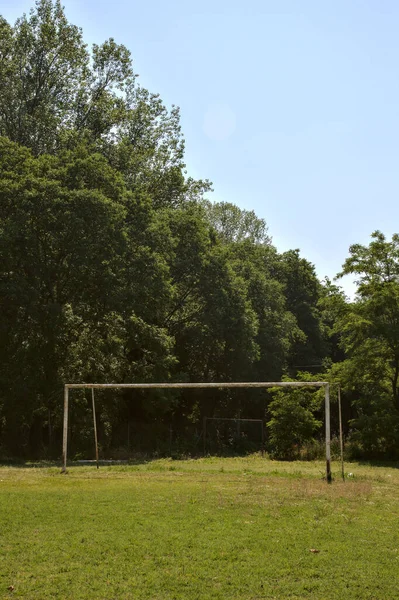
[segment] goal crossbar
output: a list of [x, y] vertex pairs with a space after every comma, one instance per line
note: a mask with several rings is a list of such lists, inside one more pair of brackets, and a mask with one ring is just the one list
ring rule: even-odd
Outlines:
[[109, 384], [91, 383], [65, 384], [65, 388], [71, 389], [74, 388], [85, 388], [89, 389], [114, 388], [152, 389], [159, 388], [204, 388], [259, 388], [282, 387], [322, 387], [330, 385], [326, 382], [222, 382], [218, 383], [212, 382], [200, 383], [129, 383]]
[[318, 382], [229, 382], [183, 383], [115, 383], [110, 384], [88, 383], [65, 384], [64, 389], [64, 404], [63, 435], [62, 472], [66, 473], [67, 459], [68, 419], [69, 405], [69, 390], [74, 389], [175, 389], [210, 388], [217, 389], [230, 388], [271, 388], [275, 387], [290, 388], [313, 387], [320, 388], [324, 388], [325, 394], [325, 430], [326, 452], [326, 479], [329, 484], [332, 480], [331, 469], [331, 444], [330, 421], [330, 401], [329, 382], [320, 381]]

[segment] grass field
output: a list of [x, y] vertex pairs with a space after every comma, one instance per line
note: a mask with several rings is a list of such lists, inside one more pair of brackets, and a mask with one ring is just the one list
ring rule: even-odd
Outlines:
[[0, 598], [49, 599], [200, 599], [262, 599], [399, 599], [399, 468], [348, 464], [354, 475], [345, 482], [339, 481], [337, 464], [334, 484], [328, 485], [322, 479], [324, 464], [320, 462], [279, 463], [257, 457], [225, 459], [210, 458], [184, 461], [159, 460], [132, 466], [91, 467], [71, 467], [67, 475], [61, 475], [56, 467], [28, 468], [0, 467]]

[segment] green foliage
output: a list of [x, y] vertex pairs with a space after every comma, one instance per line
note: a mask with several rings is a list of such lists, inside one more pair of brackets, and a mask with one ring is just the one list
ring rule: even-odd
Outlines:
[[392, 456], [397, 454], [399, 409], [399, 263], [399, 237], [395, 234], [389, 243], [381, 232], [375, 231], [369, 246], [353, 245], [350, 249], [350, 256], [345, 262], [341, 275], [354, 274], [358, 275], [358, 285], [356, 301], [348, 304], [340, 302], [336, 307], [336, 320], [333, 332], [339, 332], [341, 345], [345, 352], [347, 360], [333, 368], [341, 378], [344, 388], [350, 396], [354, 413], [350, 424], [354, 431], [353, 438], [357, 440], [366, 456]]
[[[285, 376], [300, 378], [303, 368], [311, 372], [306, 376], [342, 382], [344, 428], [365, 455], [394, 456], [398, 445], [399, 383], [399, 235], [387, 241], [382, 233], [374, 232], [370, 246], [353, 245], [341, 273], [359, 276], [357, 299], [351, 303], [331, 281], [319, 282], [314, 267], [295, 250], [279, 254], [272, 244], [265, 220], [228, 202], [212, 203], [203, 196], [212, 188], [208, 180], [195, 180], [187, 175], [179, 107], [166, 107], [160, 96], [137, 85], [129, 50], [111, 38], [88, 49], [80, 29], [68, 21], [59, 0], [37, 0], [34, 8], [11, 25], [0, 16], [0, 363], [0, 443], [11, 455], [58, 455], [60, 446], [62, 385], [67, 381], [162, 381], [279, 380]], [[155, 391], [147, 394], [117, 393], [102, 398], [97, 415], [104, 449], [125, 444], [119, 432], [131, 421], [148, 433], [155, 419], [154, 439], [173, 424], [181, 446], [199, 437], [198, 425], [204, 415], [263, 417], [269, 400], [261, 394], [219, 392], [214, 397], [204, 393]], [[294, 395], [275, 398], [269, 407], [272, 418], [270, 429], [276, 453], [287, 455], [315, 435], [318, 423], [307, 395]], [[90, 403], [84, 393], [76, 397], [76, 425], [89, 432]], [[333, 418], [333, 432], [337, 434], [337, 421]]]
[[320, 309], [318, 305], [322, 292], [320, 283], [317, 279], [314, 266], [305, 259], [301, 258], [298, 250], [292, 250], [282, 254], [278, 262], [278, 276], [284, 285], [287, 308], [295, 316], [298, 326], [303, 333], [303, 337], [297, 337], [290, 351], [289, 365], [291, 374], [295, 374], [299, 370], [314, 368], [318, 368], [322, 363], [328, 352], [326, 341], [322, 326]]
[[[84, 148], [63, 152], [56, 157], [43, 156], [36, 158], [3, 137], [0, 141], [0, 161], [4, 160], [0, 189], [2, 199], [0, 248], [3, 257], [0, 289], [2, 346], [1, 358], [8, 367], [2, 377], [2, 401], [7, 435], [21, 447], [21, 440], [11, 423], [15, 420], [27, 433], [35, 420], [39, 429], [46, 420], [51, 431], [50, 420], [59, 417], [57, 396], [65, 380], [109, 380], [165, 378], [173, 362], [173, 343], [162, 323], [170, 290], [166, 265], [152, 249], [154, 231], [149, 204], [134, 198], [126, 189], [122, 178], [101, 155], [89, 154]], [[150, 300], [152, 304], [152, 319], [147, 319]], [[157, 311], [157, 301], [151, 300], [159, 295], [161, 305]], [[133, 210], [135, 214], [134, 225], [128, 217]], [[31, 445], [37, 449], [38, 439]], [[134, 282], [143, 279], [139, 287]]]
[[135, 83], [129, 51], [123, 45], [117, 45], [112, 38], [99, 46], [94, 43], [91, 55], [83, 41], [81, 30], [67, 21], [63, 8], [59, 0], [37, 0], [35, 9], [18, 19], [12, 27], [1, 17], [0, 26], [2, 34], [0, 38], [0, 134], [31, 148], [35, 154], [52, 153], [83, 138], [99, 143], [112, 142], [116, 129], [128, 120], [129, 99]]
[[319, 408], [319, 398], [310, 392], [302, 389], [281, 390], [277, 389], [274, 394], [274, 398], [270, 404], [268, 410], [271, 417], [267, 424], [269, 432], [269, 444], [272, 455], [279, 459], [290, 460], [298, 457], [300, 448], [302, 444], [312, 441], [314, 435], [321, 428], [321, 422], [315, 418], [314, 411]]
[[240, 242], [244, 240], [248, 240], [256, 244], [270, 244], [270, 239], [267, 233], [267, 226], [265, 221], [256, 216], [255, 212], [241, 209], [237, 206], [233, 204], [225, 202], [212, 203], [208, 201], [203, 201], [202, 205], [205, 211], [206, 217], [224, 242]]

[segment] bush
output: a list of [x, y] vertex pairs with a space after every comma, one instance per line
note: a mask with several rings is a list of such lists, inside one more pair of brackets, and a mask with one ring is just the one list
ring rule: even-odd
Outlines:
[[399, 415], [398, 411], [394, 409], [388, 410], [381, 409], [370, 414], [361, 413], [357, 418], [352, 421], [353, 430], [351, 436], [351, 458], [358, 459], [362, 458], [383, 460], [381, 459], [396, 460], [399, 458]]
[[317, 420], [313, 414], [314, 408], [314, 394], [305, 390], [276, 391], [274, 400], [269, 404], [269, 411], [271, 418], [267, 425], [269, 432], [269, 447], [271, 455], [276, 458], [284, 460], [291, 460], [299, 457], [302, 445], [313, 440], [315, 434], [321, 425], [321, 421]]

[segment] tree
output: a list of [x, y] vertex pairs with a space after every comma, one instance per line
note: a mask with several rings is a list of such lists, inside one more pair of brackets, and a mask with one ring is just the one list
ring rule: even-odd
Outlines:
[[231, 263], [235, 271], [247, 284], [247, 296], [257, 317], [258, 327], [256, 339], [259, 349], [259, 356], [251, 372], [251, 378], [257, 380], [279, 380], [287, 369], [290, 353], [294, 344], [304, 340], [305, 336], [298, 326], [295, 316], [288, 310], [285, 293], [284, 286], [275, 276], [280, 258], [274, 247], [269, 244], [255, 244], [246, 238], [246, 240], [232, 244], [229, 250]]
[[[107, 179], [106, 166], [94, 157], [73, 157], [68, 153], [61, 159], [45, 156], [35, 160], [27, 150], [3, 138], [0, 142], [1, 171], [0, 194], [2, 198], [0, 247], [1, 263], [1, 280], [0, 291], [2, 343], [1, 348], [3, 364], [9, 366], [1, 373], [5, 413], [7, 422], [15, 418], [15, 396], [24, 402], [24, 410], [17, 416], [20, 421], [23, 411], [28, 419], [28, 432], [34, 415], [36, 421], [43, 420], [43, 408], [51, 413], [54, 406], [54, 394], [59, 387], [59, 369], [68, 354], [70, 335], [66, 317], [67, 306], [71, 304], [77, 312], [96, 314], [107, 309], [102, 304], [110, 302], [109, 290], [112, 280], [116, 248], [123, 243], [120, 227], [124, 211], [120, 189]], [[97, 180], [95, 190], [89, 184], [89, 178]], [[77, 184], [81, 177], [87, 180], [84, 187]], [[18, 435], [11, 430], [10, 434], [18, 440]], [[26, 412], [30, 403], [31, 416]]]
[[358, 287], [355, 301], [350, 303], [335, 302], [337, 319], [333, 331], [340, 336], [340, 343], [347, 358], [341, 363], [333, 367], [333, 372], [340, 377], [345, 393], [350, 397], [355, 413], [352, 423], [355, 437], [367, 455], [381, 457], [395, 454], [399, 439], [399, 391], [398, 387], [399, 369], [399, 236], [395, 234], [389, 242], [381, 232], [377, 231], [372, 234], [372, 242], [367, 246], [356, 244], [350, 247], [350, 257], [345, 261], [342, 271], [339, 275], [354, 274], [358, 275]]
[[0, 379], [0, 393], [7, 440], [17, 440], [21, 447], [20, 427], [26, 432], [26, 447], [33, 435], [38, 439], [30, 446], [41, 447], [40, 437], [46, 421], [50, 434], [57, 411], [56, 396], [60, 393], [62, 381], [92, 379], [103, 381], [139, 377], [147, 380], [158, 374], [164, 379], [173, 360], [173, 341], [162, 326], [168, 307], [169, 284], [166, 264], [154, 247], [159, 242], [150, 203], [141, 197], [135, 198], [126, 189], [121, 175], [112, 169], [102, 155], [89, 153], [85, 147], [63, 152], [56, 157], [45, 155], [35, 158], [30, 151], [0, 137], [0, 194], [2, 201], [0, 216], [0, 305], [1, 359], [4, 366]]
[[346, 356], [342, 344], [342, 332], [337, 326], [337, 322], [344, 313], [349, 303], [349, 301], [342, 288], [332, 283], [329, 278], [325, 278], [321, 283], [320, 298], [317, 305], [321, 315], [321, 326], [326, 346], [327, 354], [324, 363], [338, 363], [344, 360]]
[[124, 124], [117, 129], [116, 138], [117, 144], [103, 144], [103, 151], [113, 166], [123, 174], [128, 188], [145, 192], [152, 200], [154, 208], [180, 208], [184, 203], [202, 200], [203, 193], [211, 189], [209, 181], [195, 180], [186, 176], [186, 166], [184, 162], [184, 150], [185, 146], [180, 124], [180, 109], [173, 105], [169, 111], [159, 96], [139, 86], [131, 86], [129, 94], [129, 107], [128, 116]]
[[319, 408], [319, 400], [318, 396], [308, 391], [300, 389], [284, 391], [277, 389], [274, 394], [274, 398], [270, 404], [268, 410], [271, 417], [267, 424], [269, 431], [269, 443], [272, 454], [277, 458], [288, 460], [292, 460], [298, 456], [300, 448], [304, 443], [312, 441], [314, 435], [321, 426], [321, 421], [317, 420], [314, 415], [314, 411]]
[[321, 366], [324, 358], [327, 354], [327, 349], [322, 327], [320, 310], [318, 304], [321, 293], [321, 285], [317, 278], [314, 267], [309, 261], [300, 257], [299, 250], [292, 250], [281, 254], [277, 274], [277, 278], [284, 284], [287, 308], [296, 318], [298, 326], [305, 336], [297, 338], [291, 349], [291, 354], [289, 362], [290, 370], [294, 372], [315, 366]]
[[124, 175], [126, 185], [135, 192], [139, 189], [149, 195], [155, 207], [176, 206], [187, 200], [198, 200], [211, 185], [206, 181], [196, 181], [186, 176], [184, 160], [184, 142], [181, 131], [179, 108], [173, 105], [169, 111], [157, 94], [151, 93], [137, 85], [129, 51], [111, 38], [100, 45], [94, 44], [89, 52], [78, 27], [69, 23], [59, 0], [38, 0], [28, 16], [24, 15], [12, 26], [0, 17], [0, 134], [32, 149], [35, 155], [76, 148], [82, 141], [92, 146], [92, 152], [100, 152]]
[[134, 82], [130, 54], [124, 46], [118, 46], [112, 38], [100, 46], [94, 44], [91, 57], [83, 41], [81, 30], [66, 19], [60, 0], [37, 0], [35, 9], [31, 10], [29, 16], [23, 15], [12, 27], [1, 16], [0, 21], [0, 134], [31, 148], [35, 154], [53, 153], [62, 146], [85, 136], [93, 141], [112, 136], [112, 129], [123, 122], [127, 114], [127, 94]]
[[205, 200], [201, 203], [205, 211], [206, 217], [210, 223], [216, 230], [224, 242], [239, 242], [244, 240], [248, 240], [256, 244], [270, 244], [271, 240], [267, 233], [268, 229], [265, 220], [257, 217], [254, 211], [249, 211], [227, 202], [221, 202], [213, 203]]
[[359, 274], [357, 294], [357, 301], [352, 304], [344, 316], [341, 325], [344, 330], [344, 343], [347, 351], [353, 356], [366, 353], [378, 356], [387, 366], [387, 376], [390, 383], [393, 404], [399, 411], [399, 252], [399, 236], [394, 234], [390, 243], [381, 232], [377, 231], [372, 234], [372, 241], [368, 247], [357, 244], [350, 247], [350, 256], [345, 262], [340, 276], [348, 274]]

